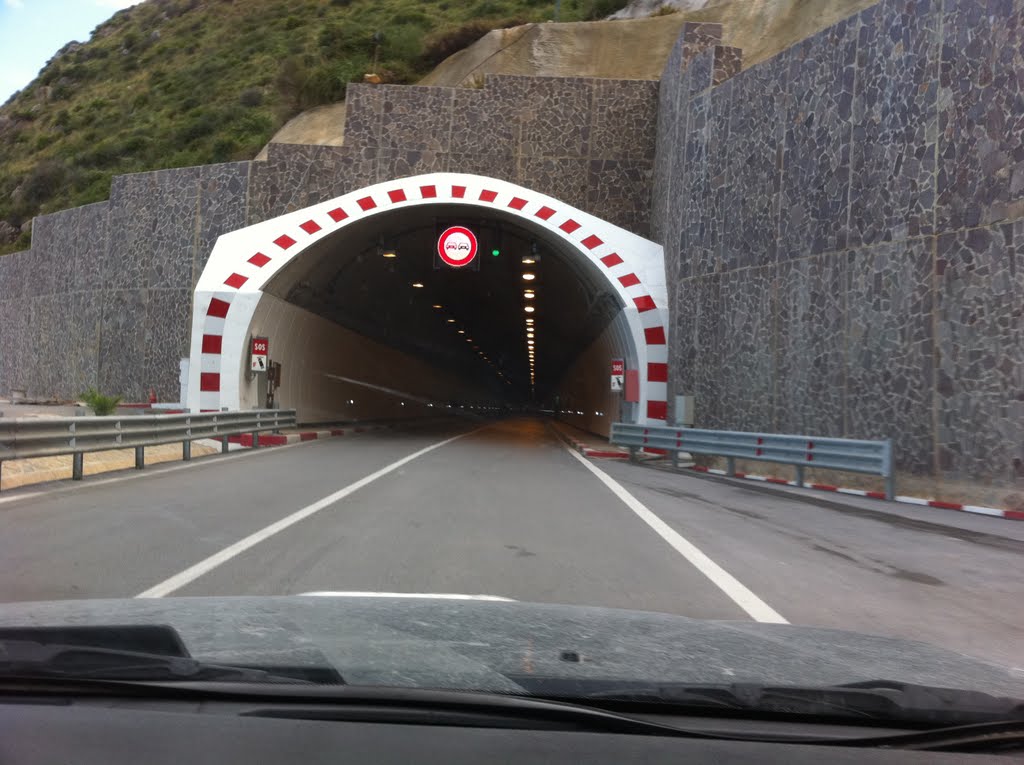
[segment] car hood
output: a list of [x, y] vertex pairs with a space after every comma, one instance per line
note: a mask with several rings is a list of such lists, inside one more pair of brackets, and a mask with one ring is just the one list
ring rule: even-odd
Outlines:
[[230, 597], [62, 601], [0, 604], [0, 628], [38, 626], [171, 625], [197, 660], [253, 666], [332, 667], [350, 684], [523, 692], [519, 679], [533, 677], [585, 682], [608, 681], [801, 685], [831, 685], [877, 679], [972, 690], [1018, 697], [1024, 695], [1024, 677], [1012, 669], [920, 642], [821, 628], [733, 621], [707, 621], [660, 613], [603, 608], [428, 596], [418, 597], [338, 596]]

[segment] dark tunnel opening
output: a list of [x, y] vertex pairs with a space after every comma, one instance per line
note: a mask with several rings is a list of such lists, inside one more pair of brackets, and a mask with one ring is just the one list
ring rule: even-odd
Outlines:
[[[429, 205], [386, 212], [349, 225], [341, 232], [321, 240], [280, 271], [267, 285], [266, 292], [342, 327], [452, 373], [485, 393], [491, 400], [512, 406], [558, 406], [557, 387], [576, 358], [598, 338], [623, 308], [620, 299], [597, 269], [549, 232], [514, 217], [466, 205]], [[475, 233], [479, 248], [473, 263], [460, 269], [445, 265], [436, 254], [438, 238], [443, 229], [458, 225]], [[394, 389], [408, 389], [412, 381], [394, 380]]]

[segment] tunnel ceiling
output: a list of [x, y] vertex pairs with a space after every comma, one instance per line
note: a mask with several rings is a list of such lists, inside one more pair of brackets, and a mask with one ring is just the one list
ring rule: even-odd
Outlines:
[[[535, 317], [536, 394], [539, 399], [559, 380], [568, 366], [601, 332], [622, 306], [618, 298], [590, 263], [566, 251], [564, 242], [542, 229], [530, 227], [513, 216], [504, 217], [469, 206], [430, 205], [393, 211], [369, 218], [319, 242], [275, 276], [267, 286], [267, 292], [361, 334], [488, 385], [500, 385], [513, 397], [527, 397], [530, 389], [525, 317]], [[480, 242], [479, 269], [435, 267], [437, 234], [450, 225], [465, 225], [476, 233]], [[527, 287], [537, 294], [531, 301], [523, 297]], [[535, 273], [536, 280], [524, 281], [523, 272]], [[537, 263], [523, 264], [523, 258], [537, 258]], [[530, 303], [536, 307], [532, 315], [524, 310]]]

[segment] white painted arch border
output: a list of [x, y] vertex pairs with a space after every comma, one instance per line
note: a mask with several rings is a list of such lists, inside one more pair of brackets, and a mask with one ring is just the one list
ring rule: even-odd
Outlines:
[[220, 236], [198, 282], [194, 294], [187, 407], [194, 412], [239, 408], [250, 324], [265, 287], [278, 272], [316, 242], [370, 216], [414, 205], [458, 204], [496, 210], [519, 217], [570, 244], [569, 250], [592, 262], [622, 300], [633, 340], [640, 380], [639, 421], [652, 424], [665, 422], [667, 407], [667, 361], [668, 305], [663, 249], [658, 244], [545, 195], [508, 182], [482, 176], [454, 173], [434, 173], [384, 182]]

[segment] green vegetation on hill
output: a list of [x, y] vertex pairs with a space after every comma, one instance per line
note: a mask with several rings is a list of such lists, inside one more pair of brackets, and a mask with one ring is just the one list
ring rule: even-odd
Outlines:
[[[551, 18], [555, 0], [149, 0], [118, 13], [96, 29], [88, 42], [68, 45], [46, 65], [36, 80], [0, 107], [0, 254], [28, 247], [28, 233], [12, 234], [35, 215], [106, 199], [112, 175], [253, 158], [285, 120], [312, 106], [342, 100], [346, 84], [373, 70], [386, 82], [413, 82], [442, 60], [494, 28]], [[600, 18], [623, 6], [626, 0], [561, 0], [561, 21]]]

